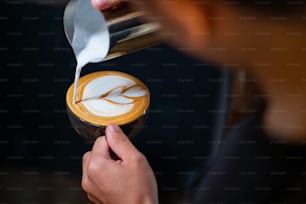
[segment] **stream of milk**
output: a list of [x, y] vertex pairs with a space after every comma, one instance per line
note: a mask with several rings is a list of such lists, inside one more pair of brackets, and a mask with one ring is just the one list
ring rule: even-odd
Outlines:
[[77, 63], [76, 68], [74, 82], [73, 103], [75, 103], [79, 100], [81, 100], [82, 99], [77, 99], [77, 94], [78, 84], [81, 72], [83, 67], [84, 67], [89, 63], [93, 63], [103, 61], [103, 60], [107, 54], [109, 49], [109, 40], [105, 40], [105, 39], [109, 39], [109, 34], [104, 30], [102, 30], [93, 35], [88, 39], [87, 44], [83, 50], [76, 56]]

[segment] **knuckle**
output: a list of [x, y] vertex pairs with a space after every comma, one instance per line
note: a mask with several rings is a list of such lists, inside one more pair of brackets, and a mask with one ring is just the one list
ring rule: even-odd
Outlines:
[[83, 155], [82, 160], [84, 161], [88, 160], [90, 156], [91, 152], [87, 152]]
[[104, 136], [100, 136], [96, 139], [95, 143], [102, 144], [100, 143], [104, 142], [105, 138]]
[[94, 178], [97, 174], [99, 172], [99, 168], [100, 169], [98, 164], [96, 163], [98, 162], [90, 162], [88, 166], [87, 173], [88, 173], [88, 177], [90, 178]]
[[132, 159], [135, 163], [140, 164], [145, 163], [147, 161], [145, 156], [141, 153], [136, 153], [138, 154], [133, 155]]
[[86, 192], [89, 192], [90, 191], [91, 185], [88, 179], [82, 179], [81, 181], [81, 185], [82, 189]]

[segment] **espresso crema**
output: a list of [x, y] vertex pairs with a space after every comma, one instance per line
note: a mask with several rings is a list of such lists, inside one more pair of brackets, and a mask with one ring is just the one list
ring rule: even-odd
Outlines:
[[115, 123], [119, 125], [126, 124], [135, 120], [144, 114], [148, 108], [150, 99], [150, 94], [148, 88], [140, 80], [129, 74], [116, 71], [99, 71], [82, 76], [79, 81], [76, 99], [76, 103], [73, 103], [73, 97], [74, 83], [69, 88], [66, 97], [67, 104], [70, 110], [78, 117], [82, 120], [99, 125], [106, 125], [110, 123]]

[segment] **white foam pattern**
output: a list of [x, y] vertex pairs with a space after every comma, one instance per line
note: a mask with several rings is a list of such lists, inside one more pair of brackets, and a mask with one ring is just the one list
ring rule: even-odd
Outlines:
[[120, 76], [107, 75], [105, 76], [99, 77], [89, 82], [85, 87], [82, 96], [82, 102], [88, 111], [96, 115], [101, 116], [107, 117], [118, 116], [128, 112], [132, 110], [134, 106], [134, 102], [135, 98], [144, 96], [147, 94], [146, 90], [136, 84], [133, 80]]

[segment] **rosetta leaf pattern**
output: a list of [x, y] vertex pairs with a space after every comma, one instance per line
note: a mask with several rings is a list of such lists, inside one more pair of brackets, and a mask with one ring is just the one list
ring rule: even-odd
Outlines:
[[132, 104], [135, 100], [137, 97], [141, 97], [146, 95], [146, 90], [139, 86], [131, 86], [127, 88], [123, 86], [122, 87], [118, 87], [101, 96], [100, 99], [109, 101], [110, 102], [117, 104], [123, 105], [128, 104]]

